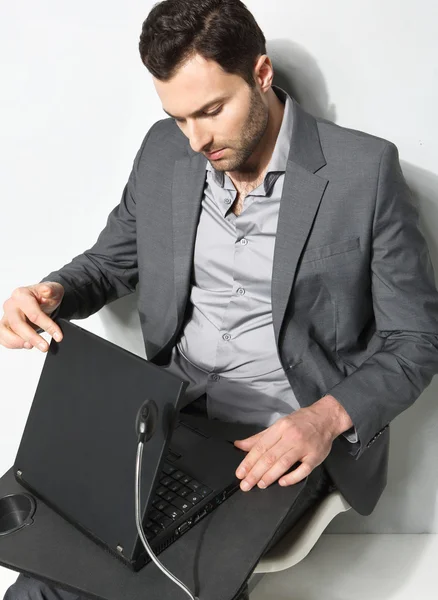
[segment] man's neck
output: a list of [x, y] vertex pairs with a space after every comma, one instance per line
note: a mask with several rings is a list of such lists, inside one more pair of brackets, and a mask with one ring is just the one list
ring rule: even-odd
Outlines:
[[268, 124], [266, 130], [250, 160], [249, 165], [251, 168], [243, 172], [238, 171], [226, 172], [233, 182], [237, 189], [258, 184], [263, 179], [273, 153], [281, 126], [284, 113], [285, 106], [279, 99], [271, 87], [268, 93], [268, 108], [269, 112], [268, 119]]

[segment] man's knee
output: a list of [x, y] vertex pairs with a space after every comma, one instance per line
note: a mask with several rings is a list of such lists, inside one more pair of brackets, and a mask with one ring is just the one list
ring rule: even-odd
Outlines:
[[79, 596], [50, 586], [36, 579], [20, 574], [15, 583], [7, 590], [3, 600], [78, 600]]

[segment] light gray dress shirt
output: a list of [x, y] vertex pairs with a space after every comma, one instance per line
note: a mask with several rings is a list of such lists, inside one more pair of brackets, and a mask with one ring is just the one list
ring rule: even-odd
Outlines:
[[[167, 369], [189, 382], [186, 399], [193, 400], [205, 393], [208, 416], [226, 421], [258, 424], [267, 428], [281, 417], [289, 414], [300, 407], [278, 357], [272, 320], [271, 293], [271, 280], [274, 248], [280, 204], [292, 132], [292, 100], [282, 88], [272, 87], [285, 106], [282, 123], [272, 156], [262, 183], [245, 197], [241, 213], [238, 217], [230, 210], [238, 192], [227, 173], [216, 171], [208, 161], [199, 223], [197, 229], [190, 297], [190, 308], [180, 336], [172, 351], [171, 359]], [[356, 433], [344, 435], [352, 442], [357, 441]]]

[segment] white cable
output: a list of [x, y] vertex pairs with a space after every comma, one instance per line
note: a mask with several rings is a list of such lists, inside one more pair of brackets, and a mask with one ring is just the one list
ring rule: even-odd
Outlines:
[[193, 600], [199, 600], [198, 597], [193, 595], [187, 586], [169, 572], [167, 568], [157, 559], [149, 545], [144, 532], [143, 528], [141, 515], [140, 488], [140, 478], [142, 461], [143, 449], [144, 444], [140, 441], [138, 445], [136, 463], [136, 474], [135, 497], [135, 511], [137, 531], [144, 546], [150, 557], [159, 569], [176, 584], [182, 588], [189, 596]]

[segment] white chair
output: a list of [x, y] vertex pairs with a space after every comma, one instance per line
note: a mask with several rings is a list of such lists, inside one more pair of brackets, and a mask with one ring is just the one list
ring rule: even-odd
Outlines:
[[248, 588], [250, 593], [260, 581], [264, 574], [281, 571], [292, 567], [305, 558], [314, 546], [325, 529], [335, 516], [350, 509], [350, 506], [337, 489], [330, 493], [318, 504], [307, 512], [305, 516], [265, 555], [261, 558], [248, 582]]

